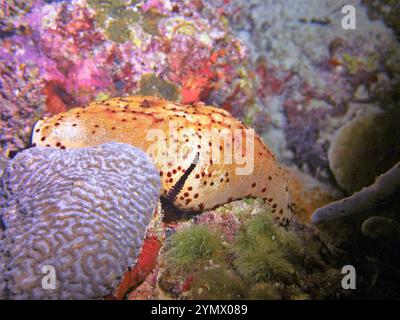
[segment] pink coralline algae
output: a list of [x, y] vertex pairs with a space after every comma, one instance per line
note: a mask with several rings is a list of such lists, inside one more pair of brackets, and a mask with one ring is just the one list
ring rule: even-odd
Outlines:
[[[252, 103], [252, 74], [247, 63], [247, 51], [240, 41], [232, 35], [224, 20], [212, 8], [212, 4], [199, 1], [99, 1], [95, 0], [49, 1], [36, 0], [24, 5], [21, 1], [4, 2], [1, 9], [0, 66], [0, 107], [2, 117], [1, 136], [2, 153], [7, 155], [26, 146], [28, 135], [27, 129], [41, 116], [57, 113], [96, 99], [128, 95], [153, 87], [151, 94], [164, 95], [168, 98], [187, 103], [202, 101], [235, 110], [240, 114]], [[173, 90], [165, 90], [164, 86], [172, 86]]]

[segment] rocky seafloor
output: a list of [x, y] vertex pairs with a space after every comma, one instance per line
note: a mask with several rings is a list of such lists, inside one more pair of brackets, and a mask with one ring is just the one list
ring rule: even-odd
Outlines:
[[[157, 96], [184, 104], [204, 103], [225, 109], [256, 131], [271, 148], [287, 173], [295, 219], [284, 228], [271, 220], [271, 208], [256, 199], [237, 200], [187, 219], [163, 222], [157, 214], [148, 227], [157, 238], [159, 253], [154, 258], [154, 250], [141, 261], [136, 283], [123, 297], [133, 299], [344, 299], [400, 298], [400, 225], [399, 218], [400, 104], [400, 54], [398, 17], [400, 6], [396, 1], [350, 1], [198, 0], [194, 1], [154, 0], [141, 1], [127, 0], [20, 1], [10, 0], [0, 5], [0, 176], [16, 154], [29, 147], [32, 127], [40, 117], [55, 115], [95, 100], [99, 101], [112, 97], [135, 95]], [[1, 231], [0, 288], [5, 298], [14, 297], [8, 287], [18, 270], [9, 270], [11, 240]], [[346, 3], [356, 7], [357, 29], [343, 30], [341, 9]], [[357, 288], [348, 290], [342, 288], [342, 268], [345, 264], [354, 266], [357, 273]], [[4, 217], [9, 210], [7, 185], [11, 168], [3, 175], [0, 205]], [[26, 214], [31, 209], [21, 206]], [[107, 290], [113, 287], [108, 279]]]

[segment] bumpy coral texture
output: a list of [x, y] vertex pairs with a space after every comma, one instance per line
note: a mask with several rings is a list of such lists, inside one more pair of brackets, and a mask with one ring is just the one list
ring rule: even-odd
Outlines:
[[[9, 163], [1, 180], [0, 203], [3, 226], [0, 243], [0, 260], [1, 278], [0, 297], [12, 299], [68, 299], [97, 298], [105, 296], [117, 285], [127, 268], [133, 265], [140, 251], [145, 233], [158, 199], [160, 185], [158, 173], [149, 158], [141, 151], [128, 145], [116, 143], [109, 143], [97, 147], [66, 150], [51, 148], [31, 148], [19, 154]], [[54, 266], [56, 273], [56, 290], [46, 290], [42, 289], [42, 268], [45, 264]]]

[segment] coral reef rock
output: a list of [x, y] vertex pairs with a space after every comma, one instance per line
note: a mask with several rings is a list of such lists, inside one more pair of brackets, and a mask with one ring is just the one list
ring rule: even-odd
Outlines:
[[[375, 103], [377, 95], [387, 95], [385, 91], [392, 91], [398, 82], [399, 74], [399, 6], [396, 1], [360, 0], [349, 1], [357, 13], [357, 32], [349, 32], [341, 27], [342, 14], [340, 8], [344, 5], [335, 1], [289, 0], [282, 1], [270, 0], [212, 0], [213, 3], [228, 20], [233, 31], [249, 48], [250, 57], [256, 64], [257, 93], [255, 110], [252, 114], [255, 127], [277, 153], [281, 160], [287, 160], [322, 180], [330, 180], [329, 165], [326, 152], [335, 131], [342, 125], [347, 122], [346, 113], [353, 103]], [[393, 31], [386, 26], [394, 27], [397, 39]]]
[[285, 229], [272, 219], [269, 208], [259, 200], [245, 199], [228, 203], [215, 210], [205, 212], [189, 221], [179, 222], [167, 233], [167, 237], [158, 259], [158, 268], [157, 283], [146, 283], [149, 295], [157, 289], [156, 297], [167, 299], [315, 299], [344, 297], [347, 293], [340, 287], [341, 271], [325, 264], [318, 254], [321, 248], [319, 240], [308, 232], [306, 237], [301, 228], [294, 228], [294, 221]]
[[57, 113], [100, 98], [128, 95], [138, 92], [155, 95], [188, 103], [203, 101], [223, 106], [244, 114], [247, 107], [251, 107], [255, 91], [253, 87], [253, 73], [249, 64], [247, 48], [231, 32], [224, 19], [213, 6], [211, 2], [170, 0], [152, 1], [98, 0], [22, 1], [1, 1], [0, 12], [0, 111], [4, 125], [0, 127], [0, 143], [5, 149], [18, 150], [25, 148], [29, 137], [27, 130], [39, 116]]
[[[141, 151], [128, 145], [116, 143], [109, 143], [95, 147], [66, 150], [38, 147], [29, 149], [18, 154], [9, 162], [1, 180], [0, 203], [2, 224], [0, 246], [0, 297], [10, 299], [77, 299], [100, 298], [110, 293], [129, 267], [133, 266], [139, 253], [159, 195], [160, 185], [158, 173], [150, 159]], [[52, 285], [49, 277], [52, 273], [55, 277]]]

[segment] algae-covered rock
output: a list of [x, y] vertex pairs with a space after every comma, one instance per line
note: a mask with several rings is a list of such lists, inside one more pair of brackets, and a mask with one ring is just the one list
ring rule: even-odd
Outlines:
[[252, 287], [249, 293], [249, 298], [255, 300], [275, 300], [280, 299], [280, 295], [277, 293], [276, 289], [277, 288], [272, 285], [274, 284], [263, 282], [259, 282], [261, 283], [257, 283], [254, 287]]
[[228, 300], [243, 299], [246, 297], [247, 291], [246, 285], [240, 277], [230, 270], [220, 268], [214, 269], [206, 270], [197, 274], [192, 284], [190, 294], [191, 298], [196, 299], [213, 300], [217, 299]]
[[166, 257], [167, 260], [170, 265], [174, 266], [175, 270], [183, 272], [186, 271], [190, 271], [206, 263], [211, 260], [215, 260], [219, 259], [223, 249], [221, 241], [217, 234], [205, 226], [195, 225], [182, 229], [172, 236], [170, 240], [170, 245]]
[[252, 199], [246, 199], [229, 203], [213, 211], [207, 211], [190, 220], [175, 225], [175, 233], [167, 240], [159, 258], [160, 266], [158, 285], [163, 298], [200, 299], [296, 299], [333, 298], [343, 294], [338, 276], [340, 270], [326, 264], [320, 256], [321, 243], [317, 237], [311, 236], [313, 226], [290, 225], [285, 228], [274, 221], [267, 206], [260, 201]]
[[172, 83], [159, 77], [154, 74], [148, 74], [142, 75], [139, 85], [140, 88], [138, 94], [146, 96], [155, 96], [163, 98], [174, 101], [177, 101], [179, 98], [178, 87]]
[[256, 282], [269, 280], [273, 279], [277, 281], [290, 282], [296, 277], [296, 267], [294, 264], [301, 254], [301, 248], [293, 235], [275, 225], [266, 213], [255, 217], [247, 222], [242, 231], [238, 236], [233, 248], [237, 258], [234, 263], [240, 274], [247, 278], [255, 280]]
[[381, 240], [385, 240], [393, 242], [396, 241], [400, 241], [400, 223], [394, 219], [376, 216], [369, 218], [365, 220], [361, 227], [361, 231], [367, 236], [373, 239]]

